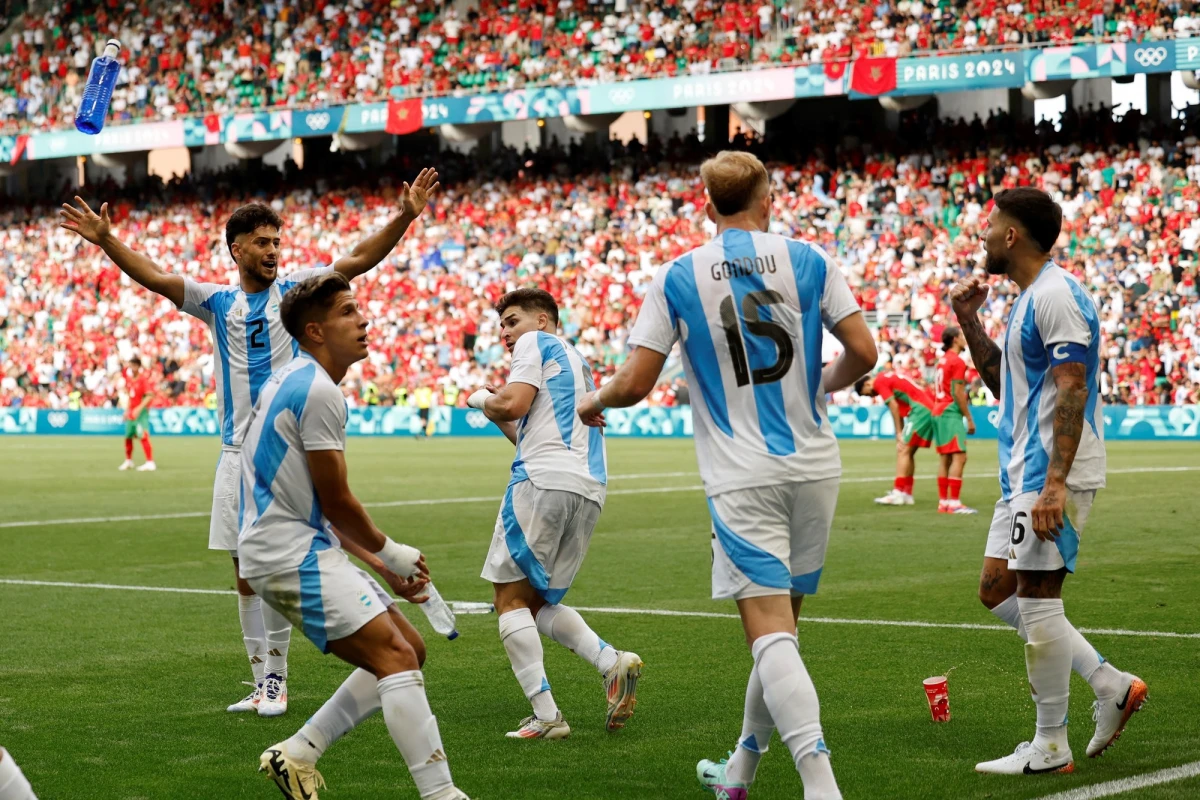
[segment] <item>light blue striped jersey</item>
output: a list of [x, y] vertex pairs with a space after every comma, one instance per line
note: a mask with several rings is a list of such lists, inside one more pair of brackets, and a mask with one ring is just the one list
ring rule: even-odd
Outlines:
[[306, 455], [308, 451], [345, 449], [346, 402], [338, 386], [312, 357], [303, 352], [269, 377], [250, 416], [241, 459], [242, 469], [238, 547], [239, 569], [242, 578], [258, 577], [298, 568], [310, 551], [341, 546], [324, 515], [312, 481]]
[[540, 331], [530, 331], [521, 336], [513, 349], [508, 382], [529, 384], [538, 390], [528, 413], [517, 422], [517, 447], [512, 469], [512, 484], [527, 479], [540, 489], [570, 491], [602, 504], [606, 493], [607, 473], [605, 444], [602, 429], [585, 426], [574, 411], [580, 398], [595, 387], [590, 365], [566, 339]]
[[241, 447], [251, 410], [257, 401], [261, 388], [273, 372], [289, 362], [299, 352], [298, 345], [286, 331], [279, 316], [280, 302], [288, 290], [306, 278], [329, 271], [331, 266], [297, 272], [275, 282], [263, 292], [247, 294], [237, 285], [199, 283], [185, 277], [185, 298], [181, 310], [205, 322], [210, 329], [214, 342], [216, 394], [223, 446], [234, 448]]
[[839, 449], [827, 419], [821, 373], [823, 332], [860, 309], [842, 273], [819, 247], [774, 234], [727, 228], [718, 238], [661, 268], [650, 286], [628, 344], [667, 354], [677, 340], [681, 342], [684, 367], [691, 392], [693, 420], [700, 473], [709, 496], [740, 489], [841, 476]]
[[1054, 366], [1071, 362], [1084, 364], [1088, 391], [1083, 432], [1066, 484], [1075, 491], [1099, 489], [1105, 485], [1106, 462], [1099, 380], [1100, 364], [1100, 327], [1095, 303], [1074, 276], [1054, 263], [1048, 261], [1032, 284], [1016, 300], [1010, 312], [1002, 350], [999, 438], [1000, 483], [1004, 499], [1043, 489], [1054, 440], [1053, 426], [1058, 393], [1052, 372]]

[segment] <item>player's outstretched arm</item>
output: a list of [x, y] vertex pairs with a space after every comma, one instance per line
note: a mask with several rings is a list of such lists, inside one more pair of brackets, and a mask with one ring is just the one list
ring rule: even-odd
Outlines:
[[430, 168], [422, 170], [412, 185], [403, 182], [400, 199], [401, 211], [389, 221], [387, 225], [355, 246], [349, 254], [338, 259], [333, 265], [334, 269], [349, 279], [362, 275], [375, 267], [394, 249], [413, 221], [418, 218], [426, 206], [429, 198], [440, 186], [437, 170]]
[[996, 398], [1001, 395], [1001, 373], [1002, 351], [987, 335], [977, 313], [990, 292], [988, 285], [978, 277], [973, 276], [960, 282], [950, 292], [951, 303], [962, 331], [967, 340], [972, 357], [982, 380]]
[[167, 273], [149, 258], [134, 251], [119, 240], [112, 232], [107, 202], [101, 205], [99, 214], [93, 211], [80, 196], [75, 196], [79, 209], [68, 203], [63, 204], [60, 215], [63, 219], [59, 226], [79, 235], [88, 242], [98, 245], [122, 271], [141, 286], [165, 297], [179, 307], [183, 305], [185, 297], [184, 280], [182, 276]]
[[831, 334], [844, 346], [844, 352], [823, 371], [824, 392], [831, 393], [845, 389], [873, 369], [878, 360], [878, 350], [871, 332], [861, 312], [856, 312], [844, 318], [833, 327]]

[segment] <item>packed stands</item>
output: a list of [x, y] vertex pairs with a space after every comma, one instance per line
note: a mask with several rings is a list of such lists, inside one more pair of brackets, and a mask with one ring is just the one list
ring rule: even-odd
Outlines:
[[[328, 263], [385, 220], [395, 207], [395, 185], [428, 162], [440, 168], [444, 191], [389, 259], [355, 285], [372, 321], [370, 359], [345, 383], [352, 402], [392, 402], [396, 389], [449, 385], [472, 388], [498, 379], [504, 356], [491, 303], [518, 285], [541, 284], [561, 299], [563, 328], [604, 376], [619, 366], [642, 293], [658, 267], [705, 241], [704, 198], [696, 167], [704, 151], [695, 136], [594, 151], [552, 146], [537, 152], [504, 151], [477, 161], [467, 156], [410, 154], [383, 169], [366, 167], [349, 155], [325, 159], [321, 170], [238, 170], [194, 180], [88, 187], [87, 200], [111, 202], [118, 233], [169, 269], [202, 280], [233, 282], [237, 275], [223, 242], [223, 222], [234, 207], [253, 198], [269, 201], [285, 219], [283, 272]], [[1085, 280], [1102, 307], [1105, 400], [1118, 404], [1200, 403], [1200, 298], [1197, 293], [1197, 253], [1200, 249], [1200, 140], [1176, 131], [1164, 139], [1134, 112], [1118, 123], [1103, 108], [1090, 117], [1068, 112], [1059, 133], [1046, 126], [1017, 125], [1006, 115], [953, 123], [911, 112], [889, 148], [785, 150], [795, 142], [736, 140], [767, 159], [775, 186], [773, 230], [819, 243], [842, 264], [879, 339], [883, 363], [928, 380], [943, 327], [951, 320], [945, 290], [980, 262], [979, 235], [994, 188], [1039, 185], [1059, 197], [1066, 219], [1057, 259]], [[86, 406], [118, 403], [121, 364], [135, 354], [154, 361], [165, 382], [159, 405], [210, 403], [212, 356], [205, 327], [127, 280], [98, 250], [54, 226], [55, 204], [0, 206], [0, 404], [67, 408], [73, 389]], [[985, 310], [987, 330], [1000, 337], [1015, 288], [999, 281]], [[652, 401], [670, 405], [687, 389], [671, 375]], [[983, 402], [987, 393], [976, 383], [973, 396]]]
[[437, 0], [353, 0], [346, 4], [292, 0], [261, 3], [244, 0], [107, 0], [103, 3], [64, 0], [21, 15], [12, 35], [0, 43], [0, 134], [69, 126], [91, 62], [111, 36], [126, 46], [124, 78], [114, 96], [111, 122], [171, 119], [182, 115], [284, 106], [294, 107], [378, 100], [389, 96], [508, 90], [534, 84], [573, 85], [744, 68], [754, 64], [826, 63], [833, 72], [852, 57], [1020, 46], [1088, 40], [1134, 41], [1145, 37], [1191, 36], [1200, 26], [1195, 0], [1118, 2], [1096, 0], [1001, 2], [994, 0], [951, 0], [866, 3], [855, 0], [688, 0], [660, 3], [597, 3], [580, 0], [441, 2]]

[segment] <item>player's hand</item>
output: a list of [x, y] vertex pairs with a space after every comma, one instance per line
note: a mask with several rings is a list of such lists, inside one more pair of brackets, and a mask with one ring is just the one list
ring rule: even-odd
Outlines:
[[904, 439], [897, 437], [896, 441], [896, 445], [898, 454], [902, 454], [907, 450], [907, 445]]
[[957, 283], [950, 291], [951, 304], [956, 316], [960, 318], [967, 317], [976, 314], [989, 295], [991, 289], [986, 282], [977, 276], [971, 276]]
[[61, 228], [77, 233], [86, 240], [94, 244], [98, 244], [111, 233], [111, 222], [108, 212], [108, 203], [102, 203], [99, 215], [91, 209], [81, 197], [75, 196], [75, 201], [82, 208], [77, 208], [68, 203], [64, 203], [59, 213], [63, 220], [60, 224]]
[[605, 416], [596, 399], [599, 390], [587, 393], [582, 397], [577, 405], [576, 411], [581, 421], [589, 427], [606, 427]]
[[1031, 520], [1034, 532], [1040, 540], [1052, 542], [1060, 536], [1064, 526], [1066, 494], [1065, 485], [1047, 482], [1045, 486], [1031, 510]]
[[415, 219], [423, 212], [431, 195], [440, 187], [437, 171], [431, 167], [422, 170], [413, 183], [403, 182], [400, 196], [402, 213]]
[[967, 427], [967, 431], [968, 435], [975, 435], [976, 431], [976, 427], [975, 423], [973, 419], [968, 419], [966, 423]]
[[406, 579], [386, 569], [381, 571], [381, 576], [396, 595], [409, 602], [416, 604], [424, 603], [429, 597], [424, 588], [429, 584], [429, 577], [423, 556], [418, 563], [418, 572], [410, 578]]

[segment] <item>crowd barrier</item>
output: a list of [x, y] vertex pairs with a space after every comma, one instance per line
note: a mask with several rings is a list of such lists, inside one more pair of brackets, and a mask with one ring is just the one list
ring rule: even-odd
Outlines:
[[[1113, 406], [1103, 409], [1107, 440], [1200, 440], [1200, 406]], [[47, 410], [43, 409], [0, 409], [0, 435], [53, 434], [122, 436], [125, 417], [120, 409]], [[611, 409], [607, 411], [607, 435], [614, 437], [687, 438], [694, 434], [690, 407]], [[378, 406], [349, 409], [347, 433], [353, 436], [422, 436], [425, 427], [416, 409], [405, 407]], [[893, 437], [896, 431], [885, 405], [828, 408], [832, 429], [840, 439], [863, 439]], [[217, 413], [204, 408], [180, 407], [149, 410], [151, 435], [217, 436], [219, 429]], [[477, 410], [437, 407], [431, 411], [436, 436], [500, 436], [500, 431]], [[978, 439], [995, 439], [1001, 410], [997, 407], [973, 407]]]

